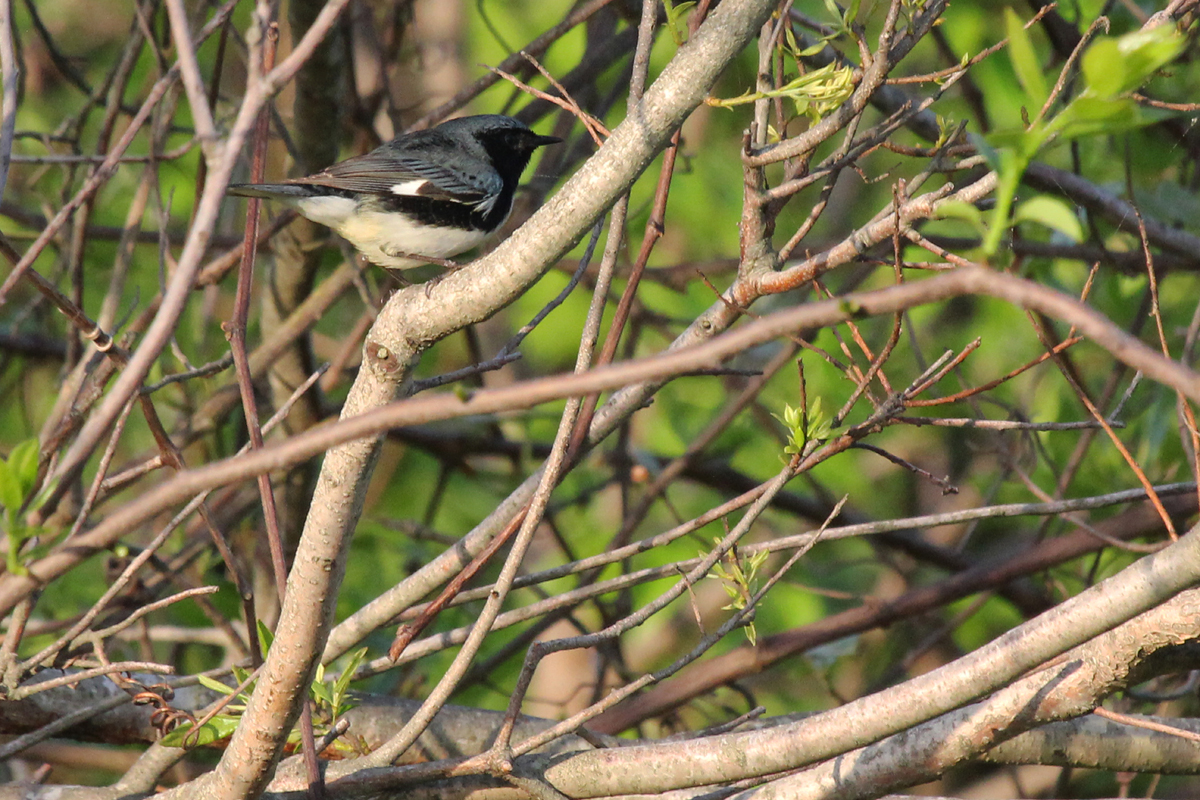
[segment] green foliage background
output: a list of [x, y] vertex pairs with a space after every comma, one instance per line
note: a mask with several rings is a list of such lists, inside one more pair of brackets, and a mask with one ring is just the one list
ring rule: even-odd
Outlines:
[[[399, 536], [384, 523], [413, 519], [452, 539], [471, 529], [538, 463], [534, 457], [482, 459], [441, 479], [446, 465], [419, 447], [393, 445], [354, 545], [338, 613], [348, 615], [442, 549], [442, 544]], [[693, 262], [719, 289], [727, 285], [737, 256], [741, 195], [740, 139], [752, 112], [745, 106], [733, 109], [701, 108], [686, 125], [682, 159], [671, 192], [666, 232], [650, 263], [652, 275]], [[895, 427], [871, 441], [960, 486], [958, 505], [1031, 501], [1036, 498], [1004, 462], [1017, 463], [1037, 486], [1050, 487], [1078, 441], [1078, 432], [999, 436], [961, 430]], [[906, 313], [906, 329], [886, 372], [901, 387], [947, 348], [958, 351], [978, 336], [982, 347], [934, 390], [944, 395], [994, 379], [1044, 352], [1021, 311], [994, 301], [966, 298]], [[1128, 183], [1146, 214], [1199, 234], [1194, 172], [1158, 125], [1113, 135], [1094, 135], [1050, 148], [1039, 157], [1120, 192]], [[913, 623], [829, 646], [747, 683], [771, 714], [823, 708], [889, 679], [896, 654], [928, 632]], [[900, 591], [890, 562], [870, 540], [822, 543], [805, 558], [756, 616], [759, 637], [807, 624], [856, 604], [858, 595]], [[879, 520], [944, 506], [933, 486], [874, 454], [857, 449], [838, 456], [793, 484], [795, 493], [848, 498], [857, 511]], [[737, 378], [691, 377], [672, 382], [631, 424], [632, 453], [650, 464], [682, 453], [743, 382]], [[557, 491], [550, 518], [576, 556], [599, 552], [620, 524], [619, 488], [612, 484], [614, 445], [605, 445]], [[46, 0], [37, 6], [80, 73], [97, 87], [121, 46], [130, 11], [122, 0]], [[466, 10], [463, 52], [470, 79], [563, 17], [567, 2], [540, 0], [516, 3], [482, 2]], [[769, 416], [798, 401], [796, 372], [788, 368], [773, 379], [754, 410], [741, 416], [709, 453], [759, 482], [778, 472], [785, 433]], [[1171, 393], [1146, 381], [1124, 406], [1122, 438], [1154, 482], [1188, 479]], [[62, 382], [61, 363], [0, 354], [0, 452], [36, 435]], [[834, 206], [808, 240], [826, 244], [868, 220], [890, 200], [894, 180], [912, 177], [922, 164], [882, 148], [861, 162], [862, 175], [845, 175]], [[1047, 363], [995, 389], [977, 405], [955, 407], [947, 415], [1058, 421], [1087, 417], [1055, 368]], [[933, 108], [952, 124], [964, 120], [971, 135], [1020, 124], [1025, 96], [1008, 54], [1000, 52], [970, 70], [988, 120], [954, 90]], [[15, 153], [35, 156], [59, 149], [44, 138], [78, 112], [83, 95], [54, 72], [25, 75]], [[717, 300], [698, 275], [681, 287], [649, 282], [638, 292], [647, 325], [625, 357], [656, 353], [690, 320]], [[563, 372], [571, 368], [588, 297], [579, 290], [526, 340], [511, 379]], [[228, 315], [233, 280], [190, 304], [176, 343], [192, 365], [216, 360], [227, 348], [217, 324]], [[1002, 37], [1001, 3], [953, 3], [938, 31], [955, 57], [977, 53]], [[16, 165], [4, 197], [7, 207], [53, 210], [69, 192], [80, 167]], [[162, 165], [160, 203], [168, 232], [182, 232], [192, 211], [199, 154], [194, 150]], [[1130, 324], [1146, 290], [1146, 276], [1102, 268], [1091, 301], [1121, 325]], [[662, 638], [679, 644], [636, 669], [656, 668], [699, 637], [686, 597], [629, 638], [631, 649]], [[728, 497], [716, 489], [681, 481], [638, 530], [643, 536], [697, 515]], [[511, 441], [543, 444], [552, 438], [559, 405], [497, 420], [461, 420], [445, 427], [484, 436], [496, 425]], [[1114, 447], [1096, 444], [1069, 494], [1083, 497], [1138, 485]], [[483, 329], [485, 342], [502, 342], [562, 288], [571, 263], [552, 273]], [[67, 617], [104, 591], [103, 565], [96, 559], [68, 580], [50, 586], [38, 609]], [[66, 323], [26, 293], [0, 310], [0, 329], [66, 339]], [[1018, 621], [1010, 605], [993, 598], [955, 629], [952, 646], [965, 651], [989, 640]], [[1173, 271], [1160, 286], [1164, 328], [1173, 333], [1187, 328], [1200, 290], [1193, 272]], [[161, 285], [157, 246], [147, 242], [137, 248], [119, 316], [128, 320]], [[1021, 273], [1077, 296], [1087, 279], [1087, 266], [1076, 261], [1030, 258], [1015, 266]], [[83, 307], [94, 314], [109, 282], [116, 244], [96, 239], [85, 254]], [[120, 228], [140, 172], [123, 168], [100, 194], [92, 223]], [[511, 657], [454, 702], [503, 709], [521, 659]], [[835, 410], [854, 389], [837, 370], [806, 353], [807, 392]], [[1163, 101], [1185, 102], [1196, 96], [1200, 77], [1194, 61], [1180, 59], [1147, 87]], [[326, 358], [361, 312], [361, 300], [350, 292], [316, 326], [317, 352]], [[452, 654], [444, 653], [360, 687], [375, 691], [408, 691], [439, 676]], [[1036, 522], [1020, 538], [998, 521], [979, 524], [967, 546], [972, 559], [1031, 542]], [[244, 440], [243, 423], [232, 417], [189, 450], [194, 463], [231, 455]], [[1119, 555], [1055, 569], [1052, 581], [1071, 593], [1128, 562]], [[638, 559], [638, 567], [691, 558], [724, 529], [717, 523]], [[1094, 396], [1115, 368], [1110, 355], [1085, 342], [1070, 353]], [[1082, 28], [1109, 4], [1114, 36], [1139, 25], [1120, 5], [1083, 0], [1059, 8]], [[469, 363], [464, 337], [455, 336], [426, 355], [421, 376], [437, 375]], [[646, 224], [658, 163], [634, 186], [628, 230], [633, 251]], [[576, 30], [554, 45], [543, 62], [558, 75], [577, 64], [584, 33]], [[733, 98], [753, 85], [755, 55], [747, 51], [713, 94]], [[470, 106], [475, 113], [507, 111], [525, 101], [503, 82]], [[799, 532], [801, 520], [770, 511], [749, 537], [758, 541]], [[153, 451], [153, 441], [135, 413], [116, 463]], [[907, 75], [933, 71], [948, 65], [927, 40], [904, 62]], [[1082, 219], [1113, 250], [1137, 251], [1137, 239], [1097, 221]], [[815, 187], [800, 196], [780, 220], [780, 236], [790, 235], [817, 196]], [[7, 215], [0, 229], [21, 248], [38, 229]], [[684, 713], [681, 724], [701, 726], [726, 712], [702, 702]], [[179, 624], [206, 624], [194, 607], [182, 603], [157, 618]], [[863, 335], [877, 352], [888, 336], [890, 319], [864, 321]], [[158, 75], [152, 54], [143, 51], [131, 86], [143, 89]], [[963, 221], [950, 219], [928, 225], [926, 235], [971, 236]], [[471, 604], [441, 615], [441, 630], [469, 623], [479, 609]], [[661, 35], [652, 53], [652, 77], [675, 52], [670, 36]], [[562, 558], [554, 546], [544, 541], [525, 566], [532, 571]], [[196, 646], [182, 658], [188, 670], [213, 666], [215, 655]], [[192, 408], [187, 394], [171, 387], [159, 395], [183, 417]], [[228, 238], [240, 234], [242, 207], [230, 201], [222, 228]], [[808, 292], [771, 298], [755, 307], [756, 314], [809, 299]], [[1043, 32], [1036, 26], [1029, 32], [1040, 63], [1053, 63]], [[650, 583], [631, 591], [634, 608], [662, 592], [664, 583]], [[236, 66], [227, 66], [225, 114], [236, 106]], [[882, 3], [863, 3], [869, 41], [878, 26]], [[33, 48], [28, 13], [18, 4], [15, 21], [27, 48]], [[842, 358], [834, 331], [822, 331], [813, 344]], [[910, 586], [938, 575], [933, 570], [904, 564]], [[1039, 225], [1022, 225], [1020, 236], [1050, 241], [1056, 234]], [[35, 265], [46, 275], [58, 275], [59, 256], [49, 251]], [[236, 616], [233, 588], [226, 580], [217, 606]], [[863, 288], [884, 287], [893, 278], [886, 268], [866, 277]], [[196, 567], [206, 580], [223, 580], [215, 557]], [[226, 372], [186, 391], [202, 394], [230, 379]], [[746, 701], [724, 689], [715, 698], [741, 712]], [[165, 356], [150, 380], [185, 366]], [[168, 149], [187, 143], [190, 132], [182, 127], [166, 139]], [[935, 261], [935, 255], [907, 246], [906, 260]], [[98, 115], [92, 114], [81, 140], [95, 142]], [[484, 658], [516, 633], [513, 629], [494, 636]], [[389, 644], [381, 633], [367, 641], [374, 655]], [[819, 3], [804, 3], [805, 13], [829, 21]], [[718, 653], [744, 644], [736, 634], [716, 649]], [[850, 276], [833, 275], [828, 286], [837, 293]], [[625, 114], [620, 104], [604, 120], [614, 126]], [[215, 44], [209, 41], [199, 53], [210, 67]], [[915, 147], [927, 144], [904, 132], [896, 140]], [[579, 619], [596, 626], [601, 616], [591, 608]], [[624, 79], [615, 69], [601, 82], [611, 86]], [[244, 30], [248, 11], [240, 8], [234, 23]], [[1056, 520], [1040, 536], [1068, 530]], [[861, 403], [848, 420], [861, 421], [867, 407]], [[747, 354], [746, 363], [765, 362], [768, 354]], [[254, 517], [242, 523], [246, 535], [260, 524]], [[287, 124], [291, 106], [280, 102], [279, 113]], [[182, 100], [177, 124], [188, 125]], [[341, 257], [331, 248], [326, 270]], [[158, 226], [151, 212], [144, 229]]]

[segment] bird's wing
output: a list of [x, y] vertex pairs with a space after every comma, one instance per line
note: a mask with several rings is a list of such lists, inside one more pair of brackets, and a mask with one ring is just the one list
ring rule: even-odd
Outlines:
[[321, 186], [358, 193], [372, 193], [386, 195], [410, 195], [474, 205], [485, 203], [502, 190], [502, 179], [489, 165], [473, 163], [476, 159], [471, 159], [460, 168], [448, 168], [425, 159], [385, 150], [377, 150], [339, 163], [311, 176], [295, 179], [291, 183]]

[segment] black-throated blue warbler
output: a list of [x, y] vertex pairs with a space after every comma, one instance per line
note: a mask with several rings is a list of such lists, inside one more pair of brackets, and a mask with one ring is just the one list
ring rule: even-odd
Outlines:
[[403, 270], [446, 259], [475, 247], [503, 224], [511, 210], [514, 192], [534, 150], [562, 140], [537, 134], [515, 118], [499, 115], [479, 115], [450, 120], [431, 129], [404, 134], [366, 154], [341, 161], [316, 174], [279, 183], [230, 185], [229, 194], [280, 200], [311, 220], [333, 229], [373, 263], [391, 269]]

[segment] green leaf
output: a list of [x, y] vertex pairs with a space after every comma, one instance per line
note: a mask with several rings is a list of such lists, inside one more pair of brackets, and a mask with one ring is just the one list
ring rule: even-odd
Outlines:
[[188, 723], [172, 731], [160, 740], [163, 745], [173, 747], [185, 747], [185, 742], [190, 746], [204, 746], [228, 739], [232, 735], [238, 724], [240, 718], [223, 715], [219, 715], [203, 725], [194, 737], [188, 735], [195, 725]]
[[1164, 66], [1172, 61], [1182, 53], [1186, 45], [1186, 38], [1172, 25], [1162, 25], [1152, 28], [1135, 31], [1118, 38], [1118, 49], [1125, 58], [1127, 72], [1131, 79], [1137, 79], [1136, 86], [1140, 86]]
[[22, 490], [22, 495], [27, 494], [33, 486], [36, 479], [38, 467], [39, 445], [37, 438], [31, 438], [17, 444], [10, 453], [7, 461], [11, 471], [20, 483]]
[[1043, 124], [1037, 124], [1029, 129], [1019, 127], [1001, 128], [989, 133], [986, 140], [995, 150], [997, 154], [997, 163], [991, 165], [995, 168], [1003, 167], [1004, 153], [1011, 152], [1027, 159], [1031, 159], [1044, 144], [1049, 137], [1051, 129]]
[[335, 685], [334, 690], [335, 699], [340, 704], [348, 689], [359, 667], [364, 660], [368, 652], [368, 648], [364, 647], [352, 653], [344, 667], [344, 668]]
[[21, 487], [21, 483], [7, 462], [0, 460], [0, 505], [15, 515], [24, 500], [24, 493]]
[[257, 629], [262, 648], [263, 656], [267, 655], [273, 642], [274, 637], [271, 631], [260, 618], [257, 622]]
[[1047, 196], [1038, 196], [1022, 203], [1014, 210], [1013, 223], [1034, 222], [1058, 231], [1076, 243], [1084, 239], [1082, 226], [1073, 209], [1069, 204], [1058, 198]]
[[834, 62], [800, 75], [781, 87], [767, 91], [747, 91], [740, 96], [724, 99], [709, 97], [704, 100], [707, 105], [718, 107], [730, 108], [766, 98], [783, 97], [791, 99], [795, 104], [798, 114], [807, 115], [814, 121], [840, 106], [854, 91], [853, 71], [847, 67], [838, 68]]
[[60, 479], [57, 478], [44, 483], [41, 490], [31, 503], [31, 507], [35, 509], [39, 509], [43, 507], [47, 501], [56, 491]]
[[201, 685], [208, 689], [228, 696], [234, 694], [234, 688], [212, 678], [201, 674], [196, 677]]
[[21, 559], [21, 547], [24, 540], [23, 527], [15, 524], [13, 520], [14, 513], [6, 510], [5, 514], [8, 524], [8, 540], [9, 544], [5, 559], [6, 571], [14, 575], [27, 575], [28, 571]]
[[1160, 68], [1173, 60], [1183, 51], [1186, 41], [1171, 25], [1161, 25], [1154, 28], [1136, 31], [1116, 38], [1106, 37], [1098, 39], [1083, 55], [1082, 69], [1086, 85], [1090, 93], [1100, 98], [1110, 98], [1139, 88]]
[[1008, 229], [1011, 209], [1022, 176], [1029, 163], [1030, 156], [1016, 149], [1001, 149], [1000, 154], [1000, 163], [997, 187], [995, 193], [995, 204], [982, 246], [985, 257], [989, 259], [998, 252], [1002, 238]]
[[1084, 53], [1081, 66], [1087, 88], [1095, 95], [1101, 98], [1111, 98], [1123, 91], [1128, 82], [1128, 77], [1125, 67], [1125, 59], [1121, 57], [1116, 39], [1104, 37], [1097, 40]]
[[1081, 96], [1072, 101], [1050, 124], [1049, 129], [1068, 139], [1101, 134], [1113, 135], [1137, 128], [1154, 121], [1153, 117], [1142, 112], [1131, 98], [1112, 99], [1090, 96]]
[[333, 707], [333, 698], [329, 686], [323, 682], [315, 681], [310, 685], [310, 693], [313, 698], [331, 708]]
[[695, 0], [690, 0], [676, 5], [669, 0], [663, 0], [666, 13], [666, 24], [677, 46], [682, 46], [684, 39], [682, 24], [686, 15], [696, 4]]
[[861, 4], [861, 0], [851, 0], [844, 18], [845, 23], [848, 25], [855, 23], [857, 20]]
[[1005, 22], [1009, 41], [1008, 52], [1015, 74], [1031, 105], [1031, 115], [1040, 110], [1049, 95], [1049, 91], [1043, 70], [1027, 31], [1019, 17], [1010, 7], [1005, 7]]
[[996, 144], [992, 143], [989, 139], [976, 133], [967, 133], [967, 140], [985, 160], [989, 167], [994, 170], [999, 170], [1000, 166], [1000, 155]]

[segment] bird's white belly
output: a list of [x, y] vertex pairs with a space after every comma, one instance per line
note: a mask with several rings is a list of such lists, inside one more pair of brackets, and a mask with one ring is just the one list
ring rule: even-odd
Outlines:
[[297, 210], [309, 219], [329, 227], [346, 239], [370, 261], [385, 268], [404, 269], [420, 266], [427, 262], [395, 255], [404, 253], [442, 259], [459, 254], [480, 244], [487, 236], [483, 231], [439, 227], [416, 224], [400, 214], [361, 209], [356, 211], [357, 204], [349, 198], [333, 197], [315, 197], [301, 200], [295, 203]]

